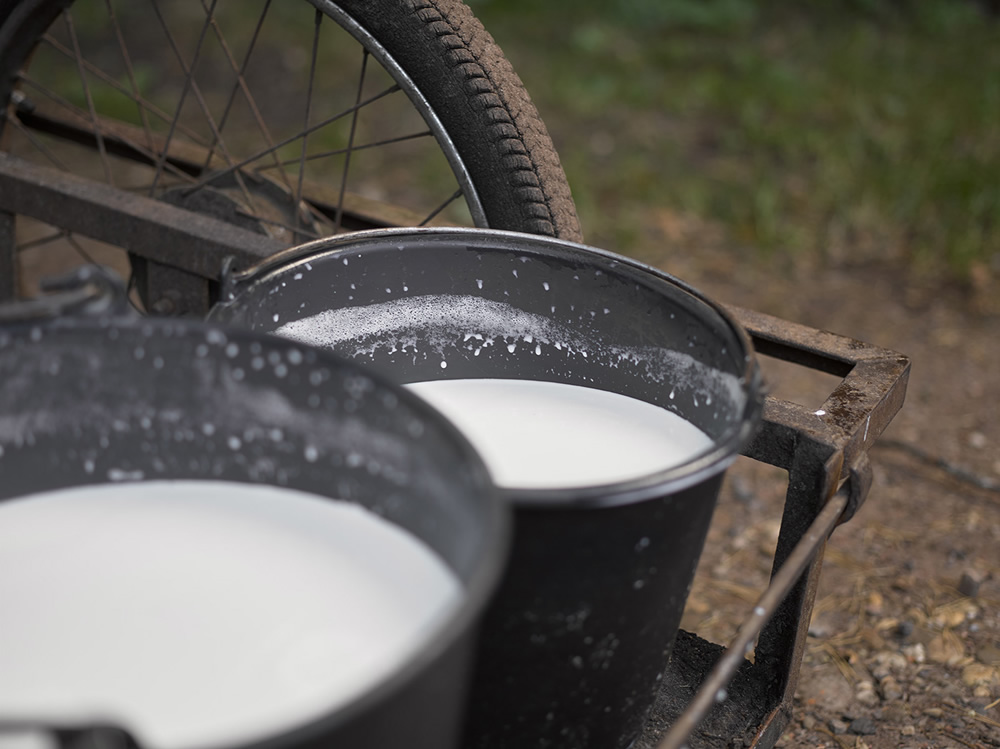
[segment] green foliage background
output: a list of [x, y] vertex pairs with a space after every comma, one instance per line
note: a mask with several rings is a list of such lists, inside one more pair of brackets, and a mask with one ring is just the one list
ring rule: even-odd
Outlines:
[[473, 0], [473, 8], [516, 66], [556, 141], [578, 202], [588, 241], [625, 252], [636, 250], [652, 215], [680, 215], [720, 225], [734, 248], [809, 257], [830, 262], [897, 261], [919, 273], [965, 278], [972, 272], [1000, 277], [1000, 8], [990, 12], [988, 0], [815, 0], [809, 4], [735, 0]]

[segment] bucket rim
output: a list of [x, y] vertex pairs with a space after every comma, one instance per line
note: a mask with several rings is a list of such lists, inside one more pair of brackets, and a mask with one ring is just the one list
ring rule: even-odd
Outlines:
[[740, 390], [745, 399], [736, 427], [726, 431], [706, 450], [677, 465], [635, 478], [611, 483], [565, 488], [539, 489], [499, 486], [500, 494], [520, 510], [566, 510], [619, 506], [674, 494], [704, 481], [727, 469], [755, 435], [762, 417], [764, 397], [763, 378], [749, 334], [727, 309], [687, 282], [653, 266], [608, 250], [553, 237], [502, 230], [467, 227], [403, 227], [374, 229], [323, 238], [287, 249], [243, 270], [223, 270], [221, 302], [208, 314], [210, 320], [239, 298], [241, 292], [282, 274], [292, 266], [329, 256], [335, 257], [367, 248], [380, 248], [410, 240], [462, 243], [473, 249], [571, 253], [611, 269], [624, 267], [635, 273], [643, 274], [688, 296], [720, 319], [739, 344], [743, 360], [742, 372], [736, 375]]

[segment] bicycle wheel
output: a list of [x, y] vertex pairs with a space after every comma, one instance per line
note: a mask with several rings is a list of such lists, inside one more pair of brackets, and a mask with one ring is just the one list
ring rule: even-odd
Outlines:
[[[546, 130], [514, 70], [468, 8], [456, 0], [298, 0], [148, 0], [0, 0], [0, 97], [5, 103], [0, 143], [13, 158], [0, 162], [0, 211], [17, 215], [17, 223], [0, 221], [0, 297], [24, 292], [31, 278], [64, 262], [67, 254], [115, 263], [114, 248], [127, 250], [139, 272], [147, 305], [161, 312], [192, 311], [164, 293], [183, 274], [214, 277], [223, 258], [192, 258], [180, 250], [151, 249], [149, 226], [137, 234], [136, 221], [152, 215], [176, 228], [203, 217], [227, 221], [231, 228], [264, 235], [275, 249], [333, 233], [381, 226], [461, 223], [579, 239], [580, 232], [568, 185]], [[98, 196], [82, 202], [72, 190]], [[18, 268], [27, 279], [15, 282]]]

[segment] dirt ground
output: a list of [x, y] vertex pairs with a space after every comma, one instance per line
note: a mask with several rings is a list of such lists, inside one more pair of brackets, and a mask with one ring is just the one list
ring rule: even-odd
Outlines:
[[[813, 747], [889, 749], [899, 747], [1000, 747], [1000, 406], [1000, 317], [996, 305], [1000, 290], [995, 279], [965, 288], [915, 276], [903, 268], [876, 264], [819, 268], [781, 258], [749, 260], [675, 217], [655, 221], [646, 243], [649, 261], [685, 279], [715, 298], [896, 350], [912, 358], [912, 370], [905, 405], [871, 453], [876, 478], [864, 508], [834, 533], [827, 550], [792, 720], [778, 745], [787, 749]], [[729, 474], [682, 626], [714, 642], [728, 642], [766, 584], [783, 501], [784, 473], [744, 459]], [[765, 359], [764, 367], [776, 395], [818, 408], [837, 380]], [[954, 478], [938, 461], [972, 474], [972, 481]]]

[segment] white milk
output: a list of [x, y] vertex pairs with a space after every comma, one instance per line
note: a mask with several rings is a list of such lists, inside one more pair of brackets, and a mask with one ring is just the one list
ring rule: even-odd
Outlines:
[[0, 503], [0, 716], [48, 719], [61, 722], [109, 720], [133, 731], [141, 744], [158, 749], [215, 746], [260, 738], [316, 718], [362, 693], [423, 646], [429, 634], [459, 602], [459, 582], [439, 558], [417, 538], [356, 505], [270, 487], [210, 481], [167, 481], [83, 487]]
[[414, 383], [407, 386], [450, 419], [479, 451], [498, 486], [535, 489], [600, 485], [642, 477], [683, 463], [710, 448], [713, 440], [691, 423], [666, 409], [620, 394], [573, 385], [522, 380], [486, 379], [459, 379]]

